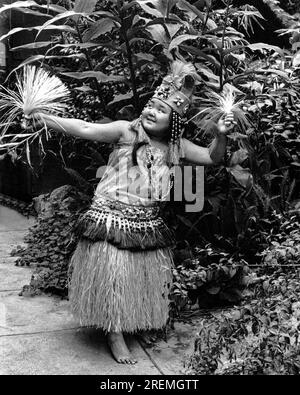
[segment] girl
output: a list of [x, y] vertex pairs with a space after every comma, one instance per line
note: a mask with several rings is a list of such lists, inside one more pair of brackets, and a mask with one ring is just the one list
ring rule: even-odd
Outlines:
[[[172, 271], [173, 261], [171, 248], [174, 244], [173, 234], [160, 216], [160, 209], [167, 195], [163, 190], [166, 182], [159, 182], [166, 173], [169, 179], [171, 166], [178, 164], [181, 157], [197, 165], [210, 165], [218, 163], [223, 157], [226, 146], [226, 134], [232, 127], [233, 115], [229, 114], [224, 120], [220, 120], [215, 129], [216, 135], [209, 149], [198, 146], [182, 137], [183, 127], [183, 120], [189, 105], [194, 83], [194, 67], [177, 61], [173, 67], [173, 73], [164, 78], [163, 82], [143, 110], [139, 119], [131, 123], [127, 121], [117, 121], [106, 124], [95, 124], [75, 119], [62, 118], [43, 113], [31, 114], [37, 120], [42, 119], [48, 128], [82, 138], [114, 144], [114, 149], [110, 156], [108, 165], [96, 189], [91, 206], [79, 219], [75, 231], [81, 236], [70, 263], [70, 303], [73, 312], [83, 326], [95, 326], [105, 331], [110, 349], [117, 362], [132, 364], [137, 362], [129, 351], [123, 337], [123, 332], [133, 333], [139, 330], [159, 329], [165, 325], [168, 317], [168, 297], [172, 282]], [[172, 185], [167, 184], [167, 193]]]

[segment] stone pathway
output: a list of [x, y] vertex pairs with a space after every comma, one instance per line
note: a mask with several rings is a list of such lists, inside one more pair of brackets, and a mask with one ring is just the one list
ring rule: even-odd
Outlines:
[[44, 374], [75, 375], [83, 374], [110, 375], [159, 375], [172, 374], [176, 375], [184, 373], [183, 359], [193, 350], [193, 341], [197, 328], [196, 322], [189, 324], [175, 323], [175, 330], [168, 334], [167, 342], [161, 340], [151, 348], [147, 348], [133, 336], [128, 336], [127, 341], [132, 352], [139, 362], [132, 366], [122, 365], [115, 362], [111, 355], [102, 332], [94, 329], [80, 327], [69, 312], [67, 301], [54, 296], [43, 295], [32, 297], [18, 296], [24, 284], [29, 284], [33, 269], [29, 267], [20, 267], [13, 265], [17, 258], [9, 256], [12, 248], [24, 244], [23, 239], [28, 229], [34, 222], [34, 218], [27, 218], [13, 210], [0, 206], [0, 355], [0, 374], [14, 375], [19, 374], [40, 375]]

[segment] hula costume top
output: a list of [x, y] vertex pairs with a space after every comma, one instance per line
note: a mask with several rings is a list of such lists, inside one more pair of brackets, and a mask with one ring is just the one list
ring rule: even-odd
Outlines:
[[166, 153], [159, 148], [153, 147], [154, 164], [150, 174], [145, 164], [146, 146], [141, 146], [137, 152], [137, 160], [138, 166], [134, 166], [132, 160], [132, 149], [135, 142], [144, 140], [149, 144], [149, 139], [142, 128], [132, 132], [132, 141], [116, 143], [113, 151], [110, 156], [106, 169], [96, 189], [91, 206], [79, 219], [75, 231], [80, 237], [95, 241], [105, 240], [121, 249], [140, 250], [153, 249], [175, 245], [173, 232], [169, 229], [160, 215], [161, 206], [168, 198], [170, 190], [170, 170], [166, 163]]

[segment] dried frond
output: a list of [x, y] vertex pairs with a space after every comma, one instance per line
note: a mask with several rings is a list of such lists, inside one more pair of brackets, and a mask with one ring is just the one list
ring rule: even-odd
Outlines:
[[[26, 65], [20, 75], [16, 76], [16, 90], [12, 90], [0, 85], [1, 94], [0, 101], [0, 112], [2, 116], [0, 119], [0, 150], [15, 149], [20, 146], [26, 145], [26, 152], [28, 159], [30, 165], [29, 148], [29, 144], [37, 137], [39, 137], [39, 143], [41, 144], [40, 132], [44, 131], [48, 140], [49, 134], [42, 115], [38, 117], [32, 118], [31, 126], [34, 128], [27, 128], [29, 122], [25, 119], [34, 113], [41, 113], [45, 112], [57, 115], [65, 112], [67, 104], [66, 102], [69, 98], [69, 91], [59, 78], [52, 75], [43, 69], [35, 66]], [[8, 129], [15, 123], [20, 123], [20, 120], [25, 117], [23, 121], [24, 133], [7, 134]]]
[[237, 94], [238, 90], [231, 85], [226, 84], [221, 94], [214, 91], [208, 91], [205, 98], [202, 99], [201, 104], [198, 112], [189, 120], [193, 120], [201, 130], [207, 130], [212, 123], [216, 123], [223, 117], [231, 113], [233, 113], [240, 130], [244, 130], [248, 128], [250, 124], [245, 113], [242, 109], [243, 101], [242, 99], [237, 99]]
[[36, 66], [25, 66], [22, 78], [17, 75], [17, 82], [16, 86], [22, 103], [22, 110], [24, 115], [29, 115], [34, 112], [42, 112], [44, 111], [56, 114], [65, 111], [66, 105], [65, 101], [68, 99], [69, 91], [59, 78], [53, 75], [52, 76], [46, 71], [41, 68], [36, 68]]

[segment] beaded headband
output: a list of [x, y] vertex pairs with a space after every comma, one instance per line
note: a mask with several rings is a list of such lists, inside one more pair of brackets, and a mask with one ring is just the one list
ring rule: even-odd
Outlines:
[[172, 63], [171, 68], [171, 72], [163, 79], [162, 83], [156, 90], [153, 97], [158, 99], [169, 105], [172, 109], [182, 117], [186, 115], [188, 109], [191, 102], [191, 97], [193, 92], [194, 84], [195, 86], [196, 71], [194, 67], [191, 63], [185, 63], [181, 61], [177, 60]]

